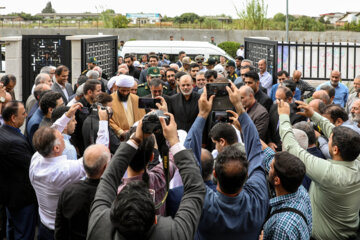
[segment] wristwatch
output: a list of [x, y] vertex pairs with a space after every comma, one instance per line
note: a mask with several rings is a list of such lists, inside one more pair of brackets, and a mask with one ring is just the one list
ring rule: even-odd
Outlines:
[[0, 103], [5, 103], [5, 99], [6, 100], [4, 97], [0, 97]]

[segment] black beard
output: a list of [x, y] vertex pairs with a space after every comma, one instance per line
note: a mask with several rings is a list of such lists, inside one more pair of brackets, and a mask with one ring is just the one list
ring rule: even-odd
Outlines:
[[127, 101], [130, 94], [128, 94], [125, 96], [118, 92], [117, 91], [118, 99], [122, 102], [126, 102]]

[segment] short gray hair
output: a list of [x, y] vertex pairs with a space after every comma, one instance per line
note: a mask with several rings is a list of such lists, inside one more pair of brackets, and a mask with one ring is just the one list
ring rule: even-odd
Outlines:
[[89, 145], [91, 146], [87, 147], [84, 153], [83, 158], [83, 162], [84, 168], [88, 176], [91, 177], [95, 176], [101, 172], [103, 166], [110, 160], [111, 156], [110, 152], [103, 151], [100, 155], [99, 154], [96, 160], [95, 158], [94, 164], [91, 166], [87, 165], [87, 161], [86, 160], [89, 154], [88, 152], [94, 150], [92, 149], [97, 147], [97, 145]]
[[303, 131], [298, 129], [293, 129], [294, 135], [296, 140], [299, 144], [301, 147], [302, 148], [306, 150], [308, 147], [308, 138], [307, 134]]
[[57, 68], [53, 66], [46, 66], [42, 68], [41, 67], [40, 73], [45, 73], [50, 75], [51, 70], [55, 70]]
[[45, 79], [46, 77], [50, 77], [49, 74], [45, 73], [40, 73], [36, 76], [35, 81], [35, 86], [36, 86], [42, 83], [45, 83]]
[[90, 70], [86, 73], [86, 75], [88, 78], [89, 79], [93, 79], [97, 80], [99, 77], [99, 73], [98, 71]]

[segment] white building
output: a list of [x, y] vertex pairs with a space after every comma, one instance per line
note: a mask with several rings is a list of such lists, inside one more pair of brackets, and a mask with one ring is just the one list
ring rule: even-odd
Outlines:
[[330, 13], [322, 14], [319, 16], [324, 17], [324, 22], [328, 21], [332, 24], [336, 24], [337, 21], [344, 16], [344, 13], [336, 12], [334, 13]]
[[342, 18], [339, 19], [336, 23], [336, 25], [341, 26], [345, 24], [346, 23], [350, 23], [352, 22], [359, 23], [360, 19], [360, 12], [348, 12], [344, 14]]
[[129, 19], [131, 24], [155, 24], [160, 22], [162, 17], [160, 13], [126, 13], [126, 18]]

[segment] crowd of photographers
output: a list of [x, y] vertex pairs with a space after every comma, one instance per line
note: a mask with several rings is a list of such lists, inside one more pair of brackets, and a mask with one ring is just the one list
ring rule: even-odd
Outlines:
[[276, 85], [267, 69], [266, 59], [262, 59], [256, 64], [240, 56], [235, 61], [197, 56], [192, 60], [180, 51], [178, 63], [171, 63], [164, 54], [160, 57], [154, 53], [142, 56], [139, 62], [132, 54], [120, 59], [118, 70], [110, 79], [100, 68], [95, 57], [88, 58], [88, 68], [81, 73], [74, 87], [68, 82], [69, 70], [66, 66], [44, 67], [36, 78], [30, 97], [24, 103], [15, 99], [14, 89], [17, 79], [12, 75], [5, 75], [0, 82], [0, 229], [7, 239], [58, 239], [316, 239], [356, 239], [359, 227], [360, 171], [360, 75], [354, 79], [352, 94], [341, 81], [341, 73], [335, 70], [331, 72], [329, 81], [322, 84], [316, 89], [301, 79], [301, 72], [296, 70], [291, 76], [285, 71], [278, 72]]

